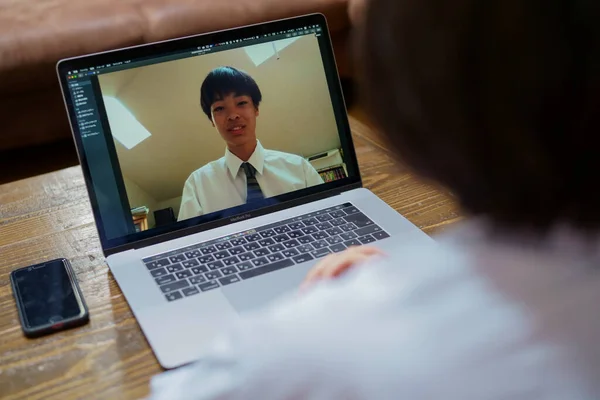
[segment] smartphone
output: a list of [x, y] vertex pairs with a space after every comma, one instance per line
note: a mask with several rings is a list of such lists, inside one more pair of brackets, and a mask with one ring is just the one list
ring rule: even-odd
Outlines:
[[58, 259], [18, 269], [11, 272], [10, 279], [23, 331], [26, 337], [36, 337], [88, 323], [89, 313], [69, 261], [65, 259]]

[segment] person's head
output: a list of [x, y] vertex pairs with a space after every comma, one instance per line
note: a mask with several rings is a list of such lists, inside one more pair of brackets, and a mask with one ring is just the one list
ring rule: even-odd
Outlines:
[[256, 118], [259, 114], [259, 106], [262, 99], [262, 94], [256, 82], [249, 74], [232, 67], [227, 66], [214, 69], [206, 77], [201, 87], [200, 99], [202, 109], [229, 147], [235, 147], [256, 141]]
[[600, 189], [596, 187], [600, 173], [600, 9], [596, 0], [562, 0], [552, 1], [530, 0], [368, 0], [367, 10], [358, 39], [358, 64], [361, 75], [361, 88], [367, 110], [376, 126], [384, 133], [400, 159], [422, 175], [448, 187], [471, 214], [488, 216], [498, 226], [523, 226], [545, 229], [556, 223], [567, 222], [580, 228], [600, 229]]

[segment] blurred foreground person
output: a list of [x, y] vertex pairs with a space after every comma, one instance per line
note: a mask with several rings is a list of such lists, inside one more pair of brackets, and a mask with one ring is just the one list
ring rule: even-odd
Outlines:
[[198, 363], [154, 381], [154, 397], [168, 399], [462, 399], [600, 399], [600, 317], [600, 194], [596, 185], [600, 172], [599, 142], [600, 128], [600, 3], [587, 0], [530, 1], [526, 0], [373, 0], [368, 2], [357, 42], [363, 98], [371, 118], [397, 152], [398, 158], [424, 177], [445, 186], [456, 195], [469, 219], [437, 239], [436, 244], [424, 249], [399, 242], [397, 250], [385, 256], [373, 248], [354, 248], [325, 260], [310, 273], [300, 294], [245, 318]]

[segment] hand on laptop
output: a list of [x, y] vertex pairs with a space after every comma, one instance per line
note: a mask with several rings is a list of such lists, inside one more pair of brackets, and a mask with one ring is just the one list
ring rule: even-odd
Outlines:
[[325, 279], [331, 279], [339, 276], [351, 268], [363, 263], [367, 260], [375, 256], [382, 256], [386, 254], [383, 251], [374, 247], [362, 246], [352, 247], [343, 252], [331, 255], [325, 258], [310, 270], [301, 286], [301, 290], [303, 290], [320, 280]]

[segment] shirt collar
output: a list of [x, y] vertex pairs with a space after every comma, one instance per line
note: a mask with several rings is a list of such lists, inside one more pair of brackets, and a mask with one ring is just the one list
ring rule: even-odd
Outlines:
[[[263, 174], [264, 160], [264, 149], [259, 141], [257, 139], [257, 144], [255, 150], [251, 156], [248, 161], [255, 169], [259, 174]], [[242, 160], [241, 160], [226, 148], [225, 155], [225, 162], [228, 169], [233, 178], [236, 177], [243, 162]]]

